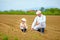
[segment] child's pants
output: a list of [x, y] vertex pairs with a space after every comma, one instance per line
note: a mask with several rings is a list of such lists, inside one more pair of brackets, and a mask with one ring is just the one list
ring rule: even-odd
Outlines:
[[22, 30], [22, 32], [26, 32], [27, 29], [25, 28], [20, 30]]

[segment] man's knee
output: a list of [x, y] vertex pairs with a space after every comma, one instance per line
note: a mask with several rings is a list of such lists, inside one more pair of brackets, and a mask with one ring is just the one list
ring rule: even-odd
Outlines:
[[34, 30], [37, 30], [37, 28], [34, 28]]
[[41, 31], [40, 27], [37, 31], [41, 32]]
[[46, 23], [42, 23], [41, 26], [43, 28], [47, 27], [46, 26]]

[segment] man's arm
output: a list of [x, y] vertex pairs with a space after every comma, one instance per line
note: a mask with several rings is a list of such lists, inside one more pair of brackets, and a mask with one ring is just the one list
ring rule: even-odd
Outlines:
[[46, 16], [42, 16], [44, 17], [42, 18], [41, 23], [44, 22], [46, 22]]
[[32, 28], [33, 29], [36, 23], [37, 17], [36, 17], [33, 22], [32, 25], [31, 29]]

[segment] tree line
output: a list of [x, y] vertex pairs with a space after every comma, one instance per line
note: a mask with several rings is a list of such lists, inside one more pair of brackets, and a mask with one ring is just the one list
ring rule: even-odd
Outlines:
[[[20, 10], [11, 10], [9, 11], [0, 11], [0, 14], [5, 14], [18, 15], [35, 15], [35, 12], [38, 10], [30, 10], [26, 11]], [[45, 9], [44, 7], [40, 7], [42, 8], [38, 9], [42, 11], [42, 14], [47, 15], [60, 15], [60, 9], [58, 8], [49, 8]]]

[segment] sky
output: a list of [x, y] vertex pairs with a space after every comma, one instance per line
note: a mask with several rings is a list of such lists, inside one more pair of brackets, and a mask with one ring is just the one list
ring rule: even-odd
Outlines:
[[41, 8], [39, 7], [50, 8], [60, 8], [60, 0], [0, 0], [0, 11], [9, 10], [29, 10], [34, 9], [35, 10]]

